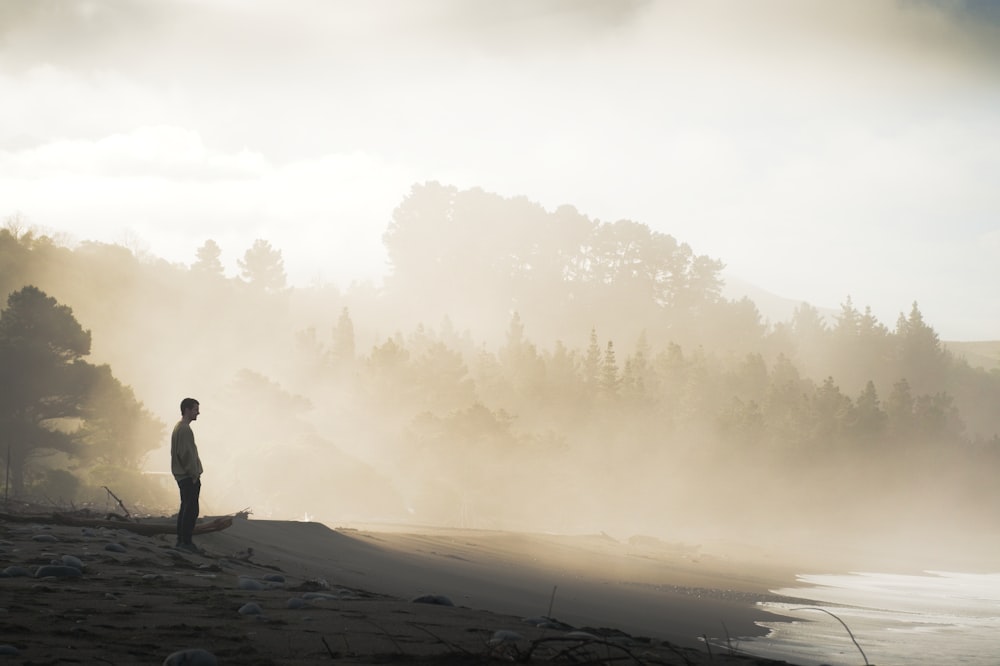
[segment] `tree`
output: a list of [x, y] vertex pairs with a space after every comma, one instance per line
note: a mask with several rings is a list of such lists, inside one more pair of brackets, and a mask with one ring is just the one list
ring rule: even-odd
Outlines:
[[219, 276], [223, 276], [223, 266], [220, 259], [222, 250], [214, 240], [208, 239], [197, 251], [197, 260], [192, 266], [192, 270], [204, 274]]
[[91, 367], [86, 398], [82, 406], [81, 415], [86, 419], [80, 433], [87, 457], [109, 468], [136, 470], [140, 468], [148, 453], [162, 443], [165, 430], [164, 423], [152, 415], [136, 397], [132, 388], [123, 384], [113, 375], [109, 365]]
[[64, 425], [80, 417], [86, 394], [90, 366], [80, 359], [90, 353], [91, 335], [75, 319], [70, 308], [59, 303], [34, 286], [27, 286], [9, 296], [7, 308], [0, 313], [0, 375], [5, 379], [0, 386], [0, 445], [7, 462], [11, 488], [16, 496], [24, 490], [26, 469], [35, 459], [57, 452], [73, 453], [78, 449], [78, 440]]
[[947, 372], [949, 358], [933, 328], [926, 324], [915, 301], [907, 318], [900, 314], [896, 329], [898, 376], [906, 378], [914, 391], [918, 393], [928, 393], [938, 390], [944, 382]]
[[599, 385], [602, 360], [602, 356], [596, 332], [596, 328], [592, 328], [590, 335], [589, 342], [583, 365], [583, 373], [584, 383], [593, 393]]
[[286, 286], [286, 278], [281, 251], [273, 248], [267, 240], [257, 239], [238, 262], [242, 277], [251, 284], [266, 292], [275, 293], [284, 290]]
[[601, 372], [600, 387], [603, 394], [609, 397], [617, 397], [621, 380], [617, 363], [613, 342], [608, 340], [601, 367]]
[[794, 310], [791, 321], [791, 326], [797, 351], [798, 359], [804, 367], [805, 375], [814, 375], [824, 373], [829, 369], [828, 356], [828, 346], [829, 330], [822, 316], [815, 307], [807, 303], [803, 302]]
[[335, 368], [343, 368], [354, 363], [356, 356], [354, 327], [347, 307], [343, 307], [339, 316], [338, 321], [333, 330], [333, 338], [330, 355]]
[[34, 286], [27, 286], [9, 296], [7, 308], [0, 313], [0, 392], [0, 455], [8, 461], [9, 487], [16, 497], [24, 491], [37, 462], [58, 453], [67, 454], [88, 464], [102, 466], [107, 470], [137, 472], [146, 454], [161, 443], [164, 425], [143, 407], [132, 390], [115, 379], [108, 365], [94, 366], [84, 360], [91, 348], [91, 333], [81, 327], [68, 306], [62, 305]]
[[869, 380], [864, 389], [857, 399], [855, 405], [855, 415], [854, 428], [855, 434], [861, 437], [871, 439], [879, 436], [883, 433], [888, 417], [882, 409], [874, 383]]

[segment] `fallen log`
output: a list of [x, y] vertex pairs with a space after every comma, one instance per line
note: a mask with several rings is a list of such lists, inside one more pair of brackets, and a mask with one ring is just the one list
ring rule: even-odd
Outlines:
[[[43, 514], [10, 514], [0, 513], [0, 521], [21, 522], [33, 522], [83, 527], [99, 528], [104, 527], [115, 529], [126, 529], [140, 535], [145, 536], [167, 535], [176, 533], [176, 522], [171, 519], [163, 519], [158, 522], [135, 522], [82, 517], [61, 513]], [[193, 534], [202, 534], [224, 530], [232, 525], [235, 515], [217, 517], [209, 521], [196, 524]]]

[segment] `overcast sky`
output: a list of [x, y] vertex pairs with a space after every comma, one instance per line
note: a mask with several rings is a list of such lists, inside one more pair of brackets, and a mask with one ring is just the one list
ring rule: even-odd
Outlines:
[[228, 271], [257, 237], [281, 250], [293, 284], [379, 278], [387, 271], [380, 237], [411, 184], [429, 180], [533, 199], [550, 210], [567, 203], [593, 219], [640, 221], [726, 263], [726, 273], [786, 297], [835, 308], [849, 295], [891, 327], [914, 300], [944, 340], [1000, 339], [1000, 12], [992, 0], [662, 0], [366, 0], [264, 1], [242, 0], [4, 0], [0, 5], [0, 218], [19, 213], [27, 224], [72, 238], [122, 242], [176, 262], [192, 263], [197, 248], [210, 238], [219, 242]]

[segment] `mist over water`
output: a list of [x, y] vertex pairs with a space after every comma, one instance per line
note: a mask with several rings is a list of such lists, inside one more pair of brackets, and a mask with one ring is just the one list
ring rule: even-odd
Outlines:
[[850, 664], [862, 663], [860, 654], [846, 630], [833, 618], [816, 611], [802, 609], [819, 607], [833, 613], [847, 625], [870, 663], [890, 666], [906, 664], [965, 664], [980, 666], [995, 664], [1000, 648], [1000, 574], [929, 572], [921, 575], [862, 573], [843, 575], [800, 575], [797, 580], [804, 586], [774, 590], [778, 594], [802, 598], [802, 603], [763, 603], [762, 608], [782, 617], [782, 621], [762, 623], [772, 632], [765, 638], [748, 640], [742, 646], [752, 653], [785, 659], [807, 666]]

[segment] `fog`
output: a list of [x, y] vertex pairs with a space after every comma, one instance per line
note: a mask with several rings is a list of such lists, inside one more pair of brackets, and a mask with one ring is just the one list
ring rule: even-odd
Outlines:
[[[769, 533], [777, 525], [794, 538], [917, 538], [926, 527], [977, 530], [987, 481], [973, 461], [998, 432], [989, 404], [993, 381], [943, 359], [936, 346], [905, 356], [912, 302], [944, 340], [996, 340], [1000, 305], [989, 287], [1000, 279], [997, 173], [1000, 18], [989, 4], [969, 2], [762, 3], [697, 2], [320, 2], [316, 3], [173, 2], [7, 2], [0, 10], [0, 97], [0, 173], [0, 211], [67, 250], [2, 272], [4, 294], [32, 282], [68, 306], [93, 334], [93, 361], [107, 364], [169, 428], [184, 395], [202, 401], [195, 433], [206, 466], [204, 508], [221, 514], [249, 507], [260, 517], [403, 522], [489, 528], [649, 535], [676, 540]], [[847, 299], [885, 328], [861, 341], [853, 357], [831, 337], [811, 350], [803, 325], [721, 297], [716, 279], [730, 277], [798, 303], [837, 311]], [[929, 435], [922, 420], [878, 439], [857, 436], [841, 397], [855, 409], [870, 378], [887, 419], [899, 379], [907, 378], [916, 404], [946, 423]], [[258, 238], [280, 252], [289, 288], [268, 291], [241, 276], [240, 260]], [[208, 239], [221, 247], [221, 273], [199, 274], [192, 266]], [[453, 209], [414, 196], [429, 181], [453, 188]], [[169, 470], [163, 446], [148, 455], [148, 472]], [[614, 369], [602, 390], [586, 368]], [[955, 420], [941, 392], [953, 397], [963, 428]], [[830, 375], [839, 393], [821, 390]], [[918, 494], [933, 479], [939, 492]]]
[[92, 363], [106, 363], [165, 426], [161, 441], [141, 441], [145, 471], [165, 479], [164, 510], [171, 511], [168, 439], [182, 396], [199, 399], [202, 412], [194, 427], [205, 469], [202, 507], [208, 515], [249, 509], [259, 518], [318, 520], [331, 525], [378, 523], [653, 537], [690, 546], [722, 539], [800, 547], [862, 542], [883, 552], [957, 544], [951, 555], [969, 556], [968, 541], [985, 534], [994, 495], [988, 473], [997, 455], [996, 377], [951, 358], [915, 307], [892, 330], [846, 303], [829, 328], [805, 305], [789, 321], [767, 323], [750, 302], [722, 298], [718, 263], [639, 223], [600, 223], [569, 207], [550, 211], [530, 200], [424, 183], [399, 202], [383, 240], [394, 265], [383, 287], [267, 287], [258, 273], [232, 279], [200, 261], [178, 265], [117, 245], [86, 242], [73, 249], [23, 231], [3, 278], [5, 291], [32, 283], [66, 305], [93, 335]]
[[0, 50], [0, 195], [7, 215], [18, 211], [33, 224], [83, 239], [124, 242], [174, 261], [190, 262], [193, 249], [210, 237], [220, 242], [231, 275], [242, 250], [260, 236], [282, 249], [292, 283], [379, 281], [387, 274], [381, 237], [393, 209], [413, 183], [432, 180], [530, 198], [552, 209], [567, 203], [601, 220], [634, 219], [691, 244], [697, 252], [725, 259], [727, 274], [788, 298], [833, 308], [849, 294], [892, 322], [902, 305], [918, 299], [946, 340], [994, 340], [1000, 307], [984, 285], [996, 283], [1000, 237], [995, 225], [998, 62], [997, 13], [988, 2], [755, 3], [709, 2], [431, 2], [306, 2], [292, 12], [278, 2], [132, 3], [96, 2], [4, 2]]

